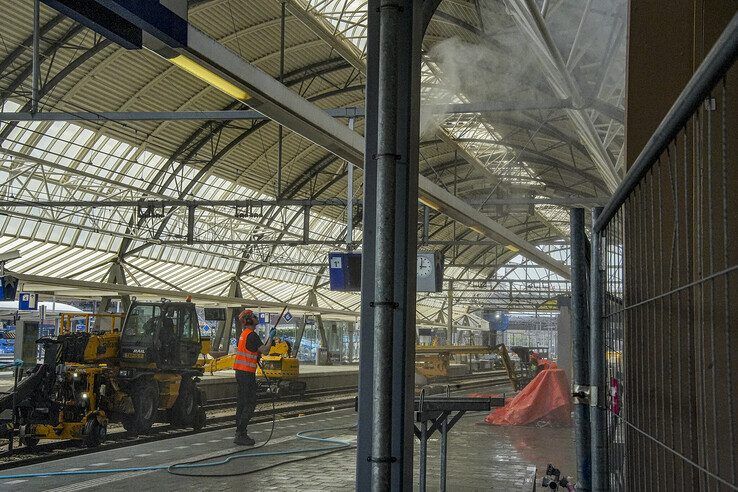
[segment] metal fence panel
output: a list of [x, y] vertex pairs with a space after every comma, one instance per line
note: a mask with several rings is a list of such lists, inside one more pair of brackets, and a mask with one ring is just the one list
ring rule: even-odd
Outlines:
[[724, 49], [734, 49], [731, 55], [714, 56], [705, 62], [728, 64], [720, 69], [720, 78], [705, 91], [690, 83], [688, 97], [699, 98], [700, 105], [690, 105], [690, 112], [679, 117], [678, 125], [657, 149], [649, 160], [639, 158], [637, 175], [606, 209], [607, 216], [595, 225], [595, 240], [602, 241], [602, 261], [605, 277], [603, 300], [602, 328], [605, 332], [607, 384], [607, 462], [609, 483], [611, 490], [738, 490], [737, 426], [738, 366], [738, 329], [738, 137], [738, 71], [733, 67], [738, 24], [734, 18], [722, 38]]

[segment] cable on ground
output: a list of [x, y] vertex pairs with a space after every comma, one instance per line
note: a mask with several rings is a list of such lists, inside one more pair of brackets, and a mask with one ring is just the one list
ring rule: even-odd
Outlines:
[[[333, 438], [324, 438], [310, 435], [319, 432], [355, 429], [356, 425], [345, 427], [339, 427], [302, 431], [296, 434], [296, 438], [305, 440], [331, 444], [331, 447], [318, 447], [279, 451], [269, 451], [253, 452], [267, 445], [272, 439], [276, 424], [276, 393], [272, 391], [272, 420], [269, 435], [264, 442], [246, 451], [234, 451], [189, 462], [183, 462], [170, 465], [159, 465], [139, 467], [86, 470], [51, 472], [42, 472], [7, 475], [0, 475], [0, 480], [83, 475], [119, 473], [141, 471], [150, 471], [165, 470], [172, 475], [192, 477], [230, 477], [246, 475], [274, 468], [286, 464], [309, 460], [330, 454], [355, 448], [354, 443]], [[317, 453], [245, 471], [225, 474], [197, 474], [181, 473], [182, 470], [207, 468], [221, 466], [238, 459], [264, 457], [283, 456], [306, 453]], [[271, 388], [271, 382], [267, 377], [267, 381]], [[220, 458], [226, 458], [219, 461], [212, 461]]]

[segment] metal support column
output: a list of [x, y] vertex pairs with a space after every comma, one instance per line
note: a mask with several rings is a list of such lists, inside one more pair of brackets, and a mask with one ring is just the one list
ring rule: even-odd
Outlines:
[[196, 208], [193, 204], [187, 207], [188, 214], [187, 219], [187, 244], [192, 245], [194, 241], [195, 229], [195, 222], [196, 224], [195, 215]]
[[424, 420], [421, 424], [421, 429], [419, 459], [419, 491], [424, 492], [427, 490], [427, 451], [428, 429], [428, 421]]
[[397, 44], [399, 21], [401, 7], [398, 0], [382, 0], [380, 7], [378, 118], [382, 122], [377, 131], [376, 176], [376, 221], [374, 310], [373, 391], [374, 395], [372, 452], [368, 458], [372, 464], [372, 488], [374, 492], [389, 490], [391, 464], [398, 459], [392, 456], [391, 436], [392, 422], [392, 351], [395, 316], [393, 311], [400, 306], [395, 299], [394, 259], [395, 253], [395, 169], [399, 155], [397, 151], [397, 106], [398, 78], [395, 69], [398, 57]]
[[[592, 235], [590, 281], [590, 386], [593, 393], [590, 398], [591, 460], [592, 474], [591, 487], [593, 491], [603, 491], [607, 489], [606, 410], [605, 392], [607, 387], [605, 377], [605, 351], [604, 330], [602, 323], [604, 285], [604, 275], [602, 257], [603, 253], [601, 237], [593, 230]], [[592, 212], [592, 224], [596, 221], [603, 208], [595, 208]]]
[[353, 363], [354, 357], [354, 344], [355, 322], [349, 322], [347, 326], [347, 338], [348, 340], [347, 361], [349, 364]]
[[422, 240], [423, 244], [427, 244], [429, 239], [429, 233], [430, 223], [429, 225], [430, 217], [430, 211], [429, 206], [423, 205], [423, 226], [422, 230], [423, 234]]
[[35, 115], [38, 111], [38, 106], [40, 90], [40, 6], [40, 0], [34, 0], [33, 36], [32, 47], [32, 84], [31, 107], [31, 113]]
[[357, 490], [408, 490], [413, 484], [413, 397], [415, 329], [415, 280], [417, 237], [420, 53], [423, 30], [421, 0], [370, 0], [368, 6], [366, 136], [364, 198], [361, 331], [359, 385], [359, 423], [356, 484]]
[[[284, 76], [285, 40], [285, 31], [286, 9], [286, 2], [282, 1], [281, 7], [280, 42], [280, 56], [279, 77], [279, 81], [283, 82]], [[278, 161], [277, 184], [277, 190], [276, 194], [277, 198], [281, 198], [282, 194], [282, 178], [283, 156], [283, 127], [280, 123], [278, 127]]]
[[[226, 314], [224, 322], [218, 326], [212, 345], [214, 353], [227, 353], [229, 349], [230, 341], [233, 329], [233, 321], [237, 317], [239, 308], [226, 307]], [[237, 276], [235, 276], [230, 282], [228, 293], [228, 297], [241, 297], [242, 295], [240, 284]]]
[[317, 335], [319, 339], [319, 347], [322, 348], [328, 349], [329, 347], [324, 325], [322, 318], [322, 315], [315, 315], [315, 324]]
[[[347, 206], [346, 237], [347, 247], [349, 251], [353, 250], [353, 198], [354, 192], [353, 188], [354, 172], [354, 165], [350, 162], [346, 160], [347, 170]], [[349, 118], [348, 125], [353, 131], [355, 118]]]
[[446, 492], [447, 465], [448, 445], [448, 417], [444, 416], [441, 426], [440, 449], [440, 460], [439, 483], [439, 488], [440, 492]]
[[298, 320], [295, 341], [293, 348], [292, 357], [298, 357], [301, 344], [304, 334], [307, 323], [307, 316], [305, 315], [301, 317], [301, 320]]
[[453, 345], [453, 281], [448, 281], [447, 302], [447, 345]]
[[584, 220], [584, 210], [580, 208], [573, 208], [570, 214], [571, 228], [571, 269], [572, 273], [571, 290], [571, 305], [573, 349], [573, 381], [575, 397], [574, 413], [575, 433], [575, 448], [577, 463], [578, 490], [590, 490], [591, 471], [590, 466], [591, 455], [590, 448], [590, 429], [588, 400], [589, 370], [588, 363], [589, 349], [588, 302], [586, 243]]

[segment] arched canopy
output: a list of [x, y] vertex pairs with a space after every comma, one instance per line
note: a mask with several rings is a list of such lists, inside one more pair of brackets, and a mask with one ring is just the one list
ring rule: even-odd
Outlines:
[[[346, 199], [347, 163], [293, 132], [283, 131], [281, 182], [278, 186], [278, 124], [261, 118], [248, 120], [70, 121], [0, 121], [0, 200], [28, 206], [0, 207], [0, 251], [21, 249], [24, 257], [7, 265], [20, 272], [93, 281], [111, 280], [155, 288], [175, 288], [226, 296], [236, 283], [247, 298], [307, 303], [313, 291], [320, 306], [356, 311], [358, 295], [327, 291], [326, 253], [345, 248], [346, 206], [314, 205], [309, 210], [310, 244], [304, 244], [304, 206], [265, 207], [246, 215], [225, 204], [196, 207], [194, 241], [187, 245], [188, 208], [165, 207], [163, 217], [140, 217], [138, 206], [91, 206], [92, 201], [182, 200], [211, 201], [252, 199], [272, 201], [281, 187], [283, 198], [302, 200]], [[624, 1], [550, 1], [546, 12], [531, 12], [536, 1], [427, 1], [429, 19], [423, 48], [420, 168], [423, 175], [545, 251], [559, 247], [568, 234], [566, 206], [577, 203], [594, 204], [606, 200], [612, 181], [622, 175], [624, 27]], [[246, 109], [244, 105], [148, 51], [126, 51], [44, 5], [41, 11], [41, 112], [172, 112]], [[366, 2], [359, 0], [287, 0], [283, 84], [321, 108], [364, 108]], [[280, 78], [280, 1], [191, 0], [189, 22], [274, 78]], [[443, 250], [448, 266], [445, 275], [457, 285], [506, 275], [513, 251], [430, 209], [424, 250]], [[3, 112], [28, 112], [31, 82], [32, 1], [0, 0], [4, 15], [0, 22], [0, 92]], [[432, 320], [444, 309], [445, 295], [421, 295], [418, 316]], [[539, 296], [539, 288], [515, 291], [505, 306], [534, 308]], [[459, 313], [485, 306], [483, 297], [467, 300], [458, 288]], [[362, 173], [357, 168], [352, 186], [356, 200], [362, 197]], [[78, 206], [32, 206], [42, 201], [86, 203]], [[360, 208], [355, 211], [354, 242], [361, 239]], [[363, 132], [363, 118], [353, 121], [356, 132]], [[564, 280], [542, 270], [543, 279]]]

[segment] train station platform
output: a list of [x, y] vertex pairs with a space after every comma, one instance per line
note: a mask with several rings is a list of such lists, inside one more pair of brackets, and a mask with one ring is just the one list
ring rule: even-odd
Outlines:
[[[358, 384], [358, 365], [326, 365], [318, 366], [303, 362], [300, 366], [300, 379], [306, 382], [306, 391], [312, 391], [333, 390], [345, 388], [355, 388]], [[205, 392], [208, 400], [218, 400], [236, 397], [236, 389], [235, 374], [233, 370], [224, 370], [212, 374], [206, 373], [202, 378], [200, 385]], [[487, 370], [491, 369], [491, 364], [486, 364], [482, 361], [475, 361], [472, 365], [464, 363], [452, 363], [448, 374], [453, 377], [464, 376], [482, 370]], [[8, 392], [12, 390], [13, 384], [13, 373], [9, 370], [0, 372], [0, 392]]]
[[[357, 416], [352, 408], [276, 421], [274, 434], [266, 446], [255, 450], [233, 446], [233, 429], [220, 429], [153, 442], [139, 444], [7, 470], [0, 472], [0, 491], [13, 490], [68, 492], [83, 490], [127, 491], [135, 489], [148, 490], [203, 490], [215, 487], [225, 490], [246, 488], [250, 490], [354, 490], [356, 451], [352, 446], [336, 450], [335, 444], [303, 440], [296, 435], [302, 431], [313, 437], [331, 438], [355, 445]], [[532, 466], [537, 469], [539, 491], [541, 474], [550, 461], [565, 474], [574, 474], [573, 434], [571, 428], [537, 427], [507, 427], [480, 425], [485, 414], [469, 413], [450, 431], [447, 482], [449, 490], [499, 490], [503, 491], [532, 490], [529, 480]], [[437, 438], [429, 441], [428, 470], [428, 490], [438, 490], [438, 459], [439, 443]], [[166, 467], [183, 461], [217, 464], [213, 466], [177, 469], [179, 473], [211, 476], [176, 476], [167, 472]], [[260, 444], [269, 436], [271, 422], [251, 425], [250, 433]], [[16, 477], [28, 473], [59, 473], [64, 474], [38, 477]], [[416, 445], [416, 487], [418, 458]], [[318, 451], [302, 452], [308, 448]]]
[[[300, 364], [300, 380], [305, 381], [307, 391], [327, 391], [348, 388], [356, 388], [358, 384], [358, 377], [359, 365], [353, 365], [317, 366], [304, 363]], [[208, 401], [228, 398], [232, 398], [236, 396], [235, 374], [233, 370], [225, 370], [210, 374], [205, 373], [199, 386], [205, 391]], [[472, 365], [465, 363], [459, 364], [455, 363], [450, 365], [449, 372], [450, 377], [462, 377], [478, 371], [491, 369], [491, 364], [476, 364]]]
[[[300, 378], [307, 383], [307, 390], [329, 390], [358, 386], [358, 365], [317, 366], [303, 363], [300, 367]], [[236, 397], [235, 374], [233, 370], [225, 370], [211, 374], [207, 373], [202, 377], [201, 386], [205, 391], [209, 401], [211, 400]], [[12, 390], [13, 384], [13, 374], [11, 370], [0, 371], [0, 392], [7, 392]]]
[[[329, 390], [344, 388], [355, 388], [358, 383], [358, 365], [315, 366], [303, 363], [300, 367], [300, 379], [306, 382], [306, 390], [310, 391]], [[231, 370], [225, 370], [210, 374], [206, 373], [203, 377], [200, 386], [205, 392], [208, 400], [214, 400], [226, 398], [232, 398], [236, 396], [236, 389], [235, 372]]]

